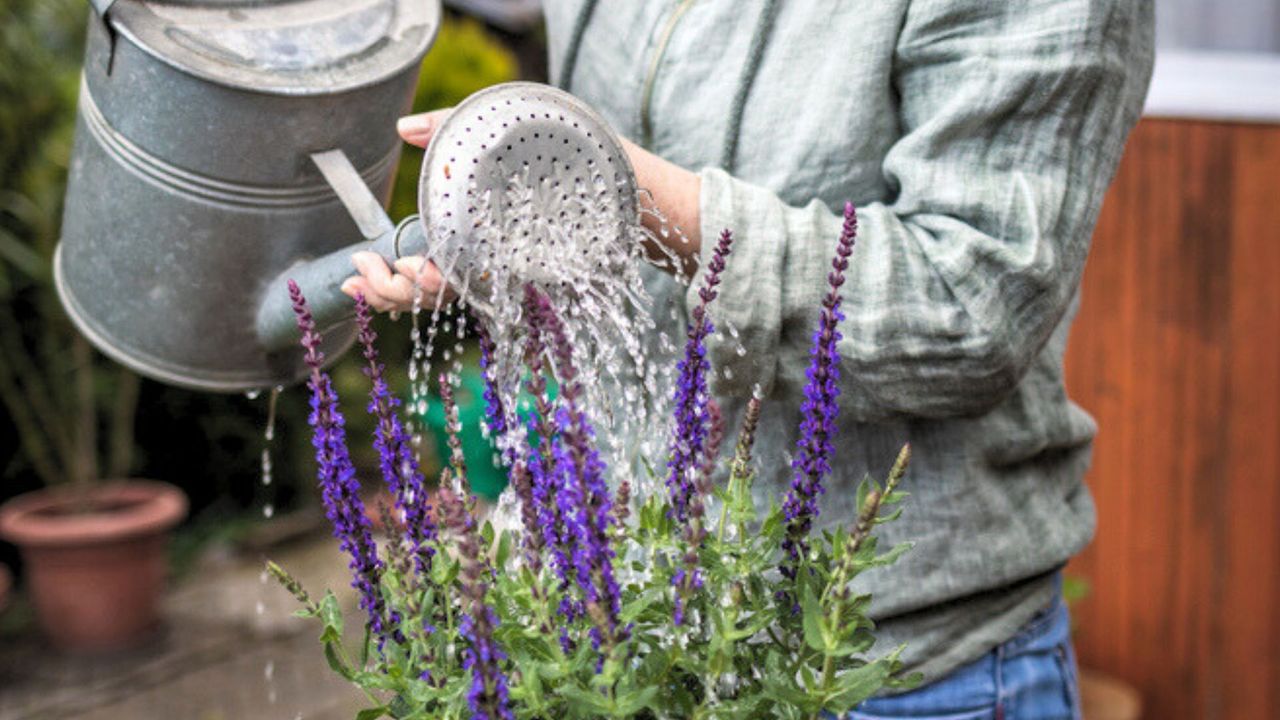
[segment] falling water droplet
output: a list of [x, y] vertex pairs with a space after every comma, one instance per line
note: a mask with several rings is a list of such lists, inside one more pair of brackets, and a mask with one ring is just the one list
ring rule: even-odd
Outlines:
[[261, 481], [263, 486], [270, 486], [273, 479], [271, 454], [270, 449], [263, 447], [261, 458]]
[[274, 439], [275, 431], [275, 423], [278, 399], [283, 387], [277, 386], [271, 390], [268, 403], [268, 412], [266, 425], [264, 431], [264, 439], [269, 442]]

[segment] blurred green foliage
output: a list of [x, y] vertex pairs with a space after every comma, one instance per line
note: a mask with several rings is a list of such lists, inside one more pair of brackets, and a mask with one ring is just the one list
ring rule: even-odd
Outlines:
[[[0, 267], [0, 398], [21, 453], [11, 453], [2, 469], [5, 476], [34, 474], [46, 483], [80, 479], [130, 464], [132, 403], [138, 388], [136, 377], [101, 362], [71, 329], [53, 294], [50, 266], [58, 235], [67, 165], [70, 152], [86, 4], [75, 0], [9, 0], [0, 12], [0, 37], [4, 53], [0, 60]], [[99, 445], [110, 448], [105, 468], [99, 467]]]
[[[98, 471], [159, 479], [179, 485], [191, 495], [194, 525], [241, 516], [271, 501], [278, 511], [312, 498], [313, 468], [306, 417], [308, 406], [299, 389], [287, 390], [279, 402], [275, 441], [272, 446], [275, 481], [268, 488], [259, 483], [266, 399], [197, 393], [144, 380], [88, 350], [61, 310], [50, 280], [50, 260], [58, 239], [67, 166], [71, 149], [87, 7], [85, 0], [4, 0], [0, 5], [0, 350], [0, 389], [7, 388], [9, 399], [0, 420], [0, 500], [68, 473], [56, 434], [73, 435], [86, 406], [81, 390], [90, 390], [94, 401], [87, 430]], [[481, 87], [515, 78], [516, 59], [477, 23], [449, 18], [423, 65], [414, 110], [451, 106]], [[354, 352], [334, 368], [335, 380], [348, 399], [349, 432], [358, 438], [373, 430], [363, 410], [366, 385]], [[409, 347], [407, 320], [395, 323], [384, 317], [378, 319], [384, 357], [391, 375], [403, 390]], [[407, 147], [401, 162], [390, 210], [395, 220], [416, 211], [416, 185], [422, 151]], [[49, 413], [19, 409], [41, 393], [48, 397]], [[77, 372], [91, 381], [76, 385]], [[372, 467], [377, 458], [356, 458]], [[41, 464], [56, 468], [42, 473]]]

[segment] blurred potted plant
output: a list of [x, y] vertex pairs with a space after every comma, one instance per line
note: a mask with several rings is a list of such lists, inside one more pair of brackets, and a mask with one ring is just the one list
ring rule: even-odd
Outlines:
[[4, 36], [12, 61], [0, 68], [0, 90], [9, 100], [0, 109], [0, 174], [4, 179], [0, 204], [0, 398], [18, 437], [21, 453], [8, 467], [38, 477], [45, 487], [9, 500], [0, 507], [0, 537], [17, 545], [23, 555], [27, 589], [43, 629], [57, 646], [72, 650], [102, 650], [132, 644], [156, 625], [158, 600], [167, 569], [166, 544], [168, 531], [184, 517], [188, 503], [180, 490], [164, 483], [104, 479], [126, 477], [134, 456], [133, 425], [140, 380], [134, 373], [97, 358], [88, 344], [71, 326], [54, 295], [50, 259], [57, 239], [79, 73], [77, 48], [84, 19], [84, 2], [21, 0], [5, 10]]

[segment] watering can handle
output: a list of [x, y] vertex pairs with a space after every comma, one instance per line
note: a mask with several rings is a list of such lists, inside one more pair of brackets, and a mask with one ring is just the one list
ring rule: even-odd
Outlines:
[[117, 0], [89, 0], [90, 3], [97, 15], [101, 18], [105, 18], [110, 9]]
[[116, 36], [107, 17], [116, 0], [89, 0], [92, 9], [106, 34], [109, 49], [106, 58], [106, 65], [105, 69], [107, 76], [112, 74]]
[[373, 240], [394, 229], [394, 225], [377, 199], [341, 148], [311, 154], [311, 158], [349, 213], [366, 239]]

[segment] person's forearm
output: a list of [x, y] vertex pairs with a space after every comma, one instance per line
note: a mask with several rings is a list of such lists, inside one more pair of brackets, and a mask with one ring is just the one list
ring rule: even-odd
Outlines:
[[[665, 219], [668, 227], [664, 235], [661, 221], [655, 214], [646, 212], [642, 217], [643, 223], [657, 241], [662, 243], [682, 261], [682, 272], [691, 275], [696, 268], [701, 245], [700, 208], [701, 179], [699, 175], [655, 155], [624, 139], [623, 143], [635, 171], [638, 186], [651, 194], [653, 204]], [[649, 258], [659, 265], [668, 264], [663, 262], [669, 254], [658, 248], [648, 248]]]

